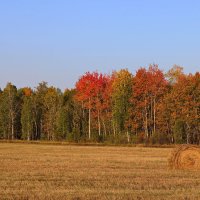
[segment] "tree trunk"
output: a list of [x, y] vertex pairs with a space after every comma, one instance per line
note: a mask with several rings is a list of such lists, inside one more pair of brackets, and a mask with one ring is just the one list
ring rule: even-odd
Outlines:
[[154, 135], [156, 132], [156, 102], [154, 97]]
[[42, 135], [43, 137], [43, 132], [42, 134], [43, 130], [42, 132], [43, 127], [43, 123], [41, 118], [40, 123], [40, 139]]
[[186, 130], [187, 140], [187, 144], [191, 143], [190, 142], [190, 127], [188, 123], [186, 122], [187, 127]]
[[90, 97], [89, 100], [89, 131], [88, 129], [89, 133], [89, 141], [91, 138], [91, 112], [90, 101]]
[[28, 129], [28, 133], [27, 140], [30, 141], [30, 131]]
[[103, 121], [104, 133], [105, 137], [107, 135], [106, 126], [104, 120]]
[[35, 137], [37, 138], [34, 139], [38, 139], [38, 130], [37, 123], [38, 122], [34, 121], [35, 127], [35, 131], [36, 132], [35, 135], [36, 133]]
[[[151, 97], [151, 104], [150, 113], [150, 117], [151, 127], [152, 127], [152, 123], [153, 121], [153, 127], [154, 125], [154, 107], [152, 98], [152, 94]], [[153, 134], [154, 130], [154, 128], [152, 131], [152, 128], [151, 129], [151, 136]]]
[[6, 131], [4, 130], [3, 136], [4, 134], [4, 139], [6, 139]]
[[129, 144], [130, 142], [130, 136], [128, 130], [127, 132], [127, 140]]
[[13, 141], [14, 139], [14, 119], [12, 117], [12, 122], [11, 127], [12, 125], [11, 130], [11, 136]]
[[100, 111], [98, 109], [98, 125], [99, 137], [101, 134], [101, 129], [100, 116]]
[[113, 121], [113, 128], [114, 138], [116, 134], [115, 125]]
[[148, 117], [147, 107], [146, 103], [147, 105], [146, 100], [145, 98], [145, 130], [146, 138], [149, 138], [148, 129]]

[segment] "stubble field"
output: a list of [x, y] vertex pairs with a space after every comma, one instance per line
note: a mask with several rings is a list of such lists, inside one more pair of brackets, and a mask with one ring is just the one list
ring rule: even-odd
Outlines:
[[56, 145], [28, 144], [0, 143], [0, 199], [36, 199], [41, 200], [45, 199], [49, 200], [54, 199], [113, 199], [150, 199], [154, 200], [159, 199], [200, 199], [200, 171], [183, 171], [169, 170], [167, 164], [167, 160], [171, 150], [170, 148], [155, 148], [133, 147], [112, 147], [78, 146]]

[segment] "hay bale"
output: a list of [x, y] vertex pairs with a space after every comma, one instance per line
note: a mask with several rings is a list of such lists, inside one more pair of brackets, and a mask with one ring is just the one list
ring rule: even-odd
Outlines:
[[173, 150], [169, 159], [169, 167], [172, 169], [200, 169], [200, 148], [199, 146], [189, 145], [181, 145], [179, 146]]

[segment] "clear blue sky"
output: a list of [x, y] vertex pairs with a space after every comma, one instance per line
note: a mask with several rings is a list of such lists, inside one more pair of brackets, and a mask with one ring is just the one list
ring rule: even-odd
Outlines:
[[53, 85], [62, 89], [73, 86], [77, 80], [84, 72], [97, 70], [101, 72], [110, 72], [114, 69], [127, 68], [133, 73], [141, 66], [147, 66], [151, 63], [158, 63], [161, 69], [166, 71], [175, 64], [183, 66], [186, 73], [199, 71], [200, 67], [200, 0], [0, 0], [0, 86], [2, 89], [9, 80], [18, 87], [27, 86], [35, 87], [42, 80], [47, 81], [49, 85]]

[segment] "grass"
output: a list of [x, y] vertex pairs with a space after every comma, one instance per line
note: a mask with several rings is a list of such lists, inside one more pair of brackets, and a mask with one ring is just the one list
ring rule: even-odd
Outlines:
[[169, 170], [167, 164], [167, 160], [171, 150], [170, 148], [124, 147], [88, 146], [52, 145], [17, 143], [0, 143], [0, 199], [18, 199], [22, 200], [29, 199], [47, 200], [56, 199], [72, 199], [76, 200], [83, 199], [136, 199], [140, 200], [145, 199], [185, 199], [200, 199], [200, 171], [181, 171]]

